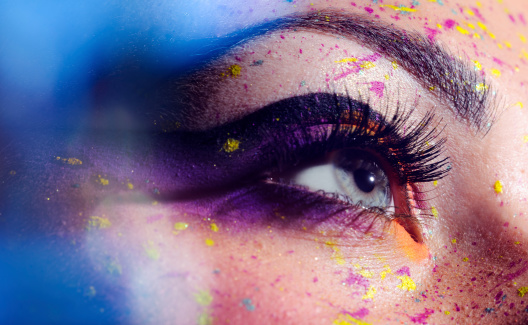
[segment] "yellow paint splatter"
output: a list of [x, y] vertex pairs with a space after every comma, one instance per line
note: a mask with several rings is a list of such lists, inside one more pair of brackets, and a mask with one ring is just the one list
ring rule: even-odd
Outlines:
[[488, 89], [489, 86], [482, 83], [479, 83], [475, 85], [475, 90], [479, 92], [484, 90]]
[[463, 260], [463, 262], [468, 262], [469, 260], [469, 258], [468, 257], [464, 257]]
[[365, 294], [365, 295], [362, 296], [362, 300], [369, 300], [367, 299], [373, 300], [376, 293], [376, 289], [375, 287], [371, 285], [370, 287]]
[[195, 301], [199, 304], [203, 306], [207, 306], [211, 304], [213, 300], [213, 298], [209, 291], [204, 290], [199, 292], [194, 295], [195, 299]]
[[491, 72], [494, 76], [499, 77], [501, 76], [501, 74], [500, 70], [496, 69], [491, 69]]
[[479, 22], [481, 21], [477, 22], [477, 24], [482, 30], [487, 31], [487, 26], [481, 22]]
[[184, 222], [176, 222], [174, 225], [174, 230], [176, 230], [172, 232], [175, 234], [179, 234], [182, 231], [187, 229], [189, 225], [188, 223]]
[[143, 245], [145, 252], [150, 259], [154, 260], [158, 260], [160, 256], [160, 252], [154, 247], [154, 243], [152, 241], [148, 241], [147, 244], [145, 244]]
[[519, 245], [520, 243], [520, 241], [518, 241], [514, 242], [515, 245]]
[[344, 265], [346, 262], [340, 250], [336, 245], [336, 244], [330, 241], [328, 241], [324, 244], [331, 247], [333, 251], [333, 253], [331, 257], [338, 265]]
[[372, 278], [373, 276], [373, 272], [366, 270], [362, 269], [364, 270], [359, 271], [358, 273], [362, 276], [366, 278]]
[[134, 185], [132, 183], [128, 182], [127, 185], [127, 186], [129, 190], [133, 190], [134, 189]]
[[454, 238], [450, 241], [454, 244], [456, 244], [457, 241], [456, 238]]
[[356, 58], [345, 58], [338, 61], [335, 61], [335, 63], [345, 63], [352, 62], [356, 62], [359, 60]]
[[518, 296], [520, 297], [524, 297], [525, 294], [528, 293], [528, 287], [522, 287], [518, 289]]
[[215, 223], [211, 223], [210, 225], [210, 229], [214, 232], [218, 232], [219, 228], [218, 227]]
[[473, 11], [469, 9], [466, 9], [466, 13], [471, 16], [474, 16], [475, 15]]
[[433, 183], [434, 186], [437, 186], [438, 184], [438, 180], [434, 180]]
[[397, 61], [393, 61], [391, 62], [393, 69], [397, 69], [398, 68], [398, 64]]
[[241, 70], [242, 70], [241, 66], [234, 64], [235, 65], [231, 65], [228, 69], [228, 73], [233, 77], [237, 77], [241, 74]]
[[495, 34], [494, 34], [490, 32], [488, 32], [488, 36], [489, 34], [490, 38], [495, 39], [496, 38]]
[[102, 176], [98, 175], [99, 179], [96, 181], [99, 183], [104, 186], [110, 185], [109, 184], [109, 180], [101, 177]]
[[205, 244], [208, 246], [214, 246], [215, 243], [213, 239], [208, 238], [205, 240]]
[[405, 275], [403, 276], [397, 276], [397, 278], [401, 280], [401, 284], [397, 286], [399, 288], [403, 290], [409, 291], [413, 291], [416, 290], [416, 285], [412, 279], [409, 276]]
[[88, 221], [87, 229], [89, 230], [94, 229], [103, 229], [108, 228], [112, 225], [110, 221], [106, 218], [95, 216], [91, 216], [89, 220]]
[[440, 30], [441, 29], [444, 27], [442, 25], [438, 23], [437, 26]]
[[433, 206], [432, 208], [431, 206], [431, 211], [433, 215], [437, 220], [439, 215], [437, 208]]
[[232, 138], [229, 138], [224, 144], [222, 148], [223, 148], [223, 150], [229, 153], [233, 152], [239, 149], [240, 141]]
[[385, 277], [389, 274], [393, 274], [392, 273], [391, 269], [389, 265], [386, 265], [384, 266], [385, 270], [380, 272], [380, 276], [382, 280], [386, 278]]
[[475, 70], [479, 71], [482, 70], [482, 66], [480, 62], [476, 60], [473, 60], [474, 66], [475, 66]]
[[450, 315], [450, 312], [449, 311], [445, 311], [444, 314], [446, 315]]
[[522, 102], [518, 102], [514, 105], [517, 106], [519, 106], [522, 110], [523, 107], [523, 103]]
[[468, 22], [467, 25], [470, 29], [475, 29], [476, 28], [473, 24]]
[[373, 68], [376, 66], [375, 64], [369, 61], [364, 61], [361, 65], [360, 63], [360, 67], [364, 69], [368, 69]]
[[527, 143], [528, 141], [528, 135], [524, 135], [523, 138], [523, 142]]
[[390, 78], [391, 77], [387, 74], [384, 76], [386, 80], [389, 80]]
[[456, 26], [457, 31], [464, 35], [470, 34], [469, 33], [469, 31], [460, 26]]
[[524, 43], [528, 42], [527, 41], [527, 38], [522, 34], [519, 34], [519, 39]]
[[380, 5], [380, 7], [387, 7], [396, 11], [409, 12], [416, 12], [417, 10], [418, 9], [414, 9], [403, 6], [385, 5]]
[[503, 193], [503, 186], [500, 180], [497, 180], [494, 185], [494, 190], [497, 194], [502, 193]]
[[335, 325], [371, 325], [371, 324], [355, 318], [347, 314], [340, 314], [338, 318], [332, 322]]
[[508, 48], [512, 48], [512, 46], [510, 42], [506, 41], [504, 41], [504, 43]]

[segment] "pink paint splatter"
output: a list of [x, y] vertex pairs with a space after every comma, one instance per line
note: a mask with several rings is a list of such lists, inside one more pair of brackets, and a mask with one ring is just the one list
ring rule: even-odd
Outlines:
[[366, 290], [369, 286], [369, 280], [360, 275], [350, 272], [348, 277], [344, 280], [344, 283], [349, 286], [355, 285], [364, 287]]
[[353, 313], [347, 312], [349, 311], [344, 311], [343, 313], [347, 314], [354, 318], [358, 319], [362, 319], [368, 315], [369, 314], [369, 310], [368, 309], [364, 307]]
[[520, 21], [521, 21], [522, 24], [526, 26], [526, 22], [524, 17], [523, 14], [519, 14], [518, 16]]
[[401, 275], [399, 276], [405, 275], [410, 276], [410, 270], [408, 266], [405, 266], [401, 268], [394, 273], [397, 275]]
[[300, 50], [299, 48], [299, 53], [302, 54], [303, 53], [301, 48]]
[[440, 32], [436, 29], [428, 28], [429, 27], [424, 27], [426, 32], [427, 37], [428, 37], [431, 42], [434, 42], [436, 35]]
[[457, 23], [453, 20], [449, 19], [444, 21], [444, 26], [448, 29], [452, 29], [456, 24]]
[[362, 70], [361, 65], [362, 64], [366, 61], [374, 62], [378, 60], [382, 56], [378, 53], [375, 53], [375, 54], [360, 58], [355, 62], [348, 62], [349, 66], [353, 66], [351, 68], [347, 68], [344, 72], [338, 75], [334, 78], [335, 81], [343, 78], [353, 73], [357, 73]]
[[373, 9], [369, 7], [365, 7], [364, 10], [370, 14], [374, 13], [373, 12]]
[[382, 82], [376, 81], [369, 83], [371, 84], [371, 88], [369, 90], [374, 92], [379, 98], [383, 97], [384, 87], [384, 83]]
[[508, 16], [510, 20], [514, 23], [516, 22], [514, 17], [512, 16], [514, 15], [509, 14]]
[[434, 313], [434, 310], [432, 309], [425, 308], [425, 310], [423, 313], [417, 314], [414, 316], [407, 315], [412, 322], [422, 324], [427, 324], [426, 321], [429, 316]]
[[163, 214], [158, 214], [156, 215], [147, 217], [147, 224], [150, 224], [160, 220], [163, 218]]

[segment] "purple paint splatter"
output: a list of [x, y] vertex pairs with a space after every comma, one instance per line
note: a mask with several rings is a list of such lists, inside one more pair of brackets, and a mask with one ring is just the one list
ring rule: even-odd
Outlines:
[[396, 275], [400, 275], [401, 276], [405, 275], [410, 276], [411, 274], [410, 275], [410, 270], [408, 266], [405, 266], [401, 268], [395, 272]]
[[429, 316], [434, 313], [434, 310], [432, 309], [425, 308], [424, 312], [413, 316], [408, 315], [409, 318], [412, 322], [422, 324], [427, 324], [426, 321]]
[[384, 84], [383, 82], [375, 81], [370, 83], [371, 85], [370, 91], [373, 91], [379, 98], [383, 97], [384, 88]]

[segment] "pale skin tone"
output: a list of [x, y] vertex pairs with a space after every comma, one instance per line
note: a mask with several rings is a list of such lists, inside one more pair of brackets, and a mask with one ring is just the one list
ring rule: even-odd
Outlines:
[[[49, 191], [39, 195], [39, 188], [60, 188], [61, 202], [75, 202], [62, 208], [41, 209], [46, 217], [74, 222], [41, 226], [44, 234], [70, 233], [83, 259], [95, 271], [87, 276], [105, 280], [107, 285], [123, 288], [116, 305], [125, 305], [130, 312], [124, 322], [162, 324], [363, 324], [427, 323], [432, 324], [523, 324], [528, 321], [528, 296], [522, 297], [518, 289], [528, 285], [527, 261], [528, 257], [528, 190], [525, 166], [528, 156], [525, 137], [528, 133], [528, 109], [526, 39], [528, 29], [518, 14], [528, 14], [528, 7], [524, 1], [443, 1], [444, 5], [425, 0], [408, 13], [387, 6], [411, 2], [384, 1], [382, 7], [369, 1], [356, 0], [354, 6], [348, 1], [321, 1], [276, 4], [276, 11], [271, 15], [268, 7], [260, 9], [265, 19], [288, 14], [329, 10], [360, 15], [390, 24], [395, 28], [427, 34], [425, 27], [437, 30], [434, 40], [477, 71], [484, 71], [488, 83], [497, 96], [488, 109], [496, 113], [490, 125], [478, 130], [466, 120], [454, 116], [452, 108], [412, 74], [383, 55], [361, 73], [340, 77], [347, 62], [335, 62], [347, 58], [360, 58], [375, 54], [377, 50], [351, 39], [313, 30], [293, 30], [275, 31], [240, 45], [211, 65], [209, 84], [214, 83], [214, 92], [200, 100], [207, 107], [194, 122], [180, 126], [187, 130], [208, 129], [243, 117], [271, 103], [291, 97], [316, 92], [346, 95], [358, 100], [368, 94], [373, 109], [394, 112], [397, 102], [407, 111], [415, 107], [410, 121], [420, 121], [427, 112], [433, 111], [447, 141], [442, 155], [449, 158], [451, 170], [444, 179], [419, 185], [427, 195], [426, 211], [421, 211], [419, 233], [424, 235], [423, 243], [416, 243], [402, 226], [389, 222], [378, 235], [358, 233], [355, 229], [334, 229], [327, 223], [308, 231], [300, 227], [280, 227], [270, 224], [257, 224], [238, 228], [234, 220], [226, 221], [192, 200], [162, 199], [142, 187], [146, 177], [135, 175], [158, 163], [170, 173], [169, 167], [151, 157], [144, 158], [143, 165], [136, 164], [137, 156], [101, 151], [99, 166], [84, 164], [83, 179], [77, 179], [75, 168], [56, 179], [46, 175], [59, 175], [75, 164], [70, 161], [42, 169], [41, 180], [23, 180], [39, 200], [47, 200]], [[76, 138], [64, 158], [83, 154], [76, 146], [90, 147], [90, 143]], [[80, 196], [60, 183], [62, 177], [75, 179], [82, 191]], [[376, 81], [384, 82], [384, 96], [372, 95], [368, 85]], [[447, 19], [453, 19], [462, 30], [444, 25]], [[228, 72], [234, 64], [242, 68], [239, 73]], [[159, 186], [158, 191], [166, 194], [170, 189]], [[249, 8], [243, 5], [235, 9], [244, 12]], [[483, 40], [473, 37], [474, 32], [482, 35]], [[252, 65], [257, 60], [264, 60], [261, 65]], [[515, 17], [514, 24], [505, 9]], [[126, 161], [116, 163], [117, 155]], [[486, 30], [477, 24], [484, 21]], [[259, 13], [258, 5], [250, 7]]]

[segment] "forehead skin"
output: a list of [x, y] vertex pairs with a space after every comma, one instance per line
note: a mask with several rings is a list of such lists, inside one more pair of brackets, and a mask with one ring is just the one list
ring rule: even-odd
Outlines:
[[[95, 132], [63, 139], [46, 134], [30, 139], [14, 139], [8, 150], [31, 150], [31, 155], [9, 164], [10, 173], [0, 189], [8, 199], [17, 194], [24, 204], [10, 209], [32, 215], [9, 228], [11, 245], [23, 244], [32, 247], [47, 243], [61, 259], [60, 267], [52, 267], [62, 278], [60, 283], [74, 288], [99, 309], [98, 298], [107, 301], [123, 323], [182, 324], [465, 324], [522, 324], [528, 322], [523, 287], [528, 287], [528, 218], [528, 190], [526, 172], [528, 123], [526, 82], [528, 55], [526, 15], [528, 10], [525, 0], [437, 1], [288, 1], [269, 4], [225, 3], [218, 8], [223, 21], [240, 21], [251, 24], [289, 14], [334, 11], [357, 14], [401, 29], [424, 34], [484, 74], [498, 97], [490, 109], [496, 110], [495, 120], [485, 134], [475, 132], [468, 124], [454, 117], [449, 106], [423, 87], [411, 72], [393, 68], [390, 57], [379, 58], [374, 69], [360, 76], [327, 81], [340, 74], [335, 62], [346, 57], [367, 56], [377, 51], [353, 40], [314, 31], [280, 31], [243, 44], [194, 77], [205, 85], [190, 122], [183, 128], [205, 129], [240, 118], [276, 100], [316, 91], [345, 93], [355, 87], [381, 80], [390, 72], [387, 91], [393, 95], [371, 103], [376, 108], [394, 108], [396, 100], [406, 101], [405, 109], [416, 106], [415, 120], [433, 108], [447, 139], [445, 155], [450, 157], [450, 175], [436, 184], [424, 184], [431, 216], [421, 224], [427, 236], [424, 246], [415, 243], [401, 226], [393, 224], [382, 239], [372, 236], [359, 236], [351, 229], [347, 236], [332, 237], [332, 228], [322, 226], [319, 233], [258, 224], [240, 226], [232, 220], [225, 221], [211, 205], [228, 199], [222, 195], [209, 201], [169, 199], [159, 194], [171, 193], [177, 169], [162, 153], [165, 148], [148, 138], [120, 139]], [[259, 212], [258, 208], [238, 204], [240, 218]], [[228, 75], [233, 64], [243, 68], [238, 75]], [[58, 262], [43, 253], [47, 265]], [[206, 11], [197, 15], [197, 20], [207, 19]], [[498, 180], [503, 185], [500, 192], [495, 185]], [[264, 60], [262, 65], [251, 65], [257, 60]]]

